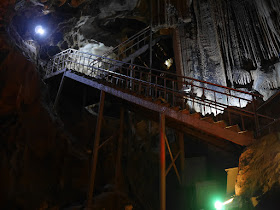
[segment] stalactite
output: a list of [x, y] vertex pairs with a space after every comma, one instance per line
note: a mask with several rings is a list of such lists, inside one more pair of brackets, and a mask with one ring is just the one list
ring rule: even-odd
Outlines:
[[[274, 88], [279, 88], [280, 83], [275, 81], [275, 74], [260, 65], [264, 64], [273, 65], [280, 53], [280, 0], [194, 0], [193, 5], [195, 20], [196, 36], [189, 37], [181, 33], [182, 45], [182, 52], [187, 55], [187, 59], [183, 60], [185, 75], [220, 84], [249, 86], [249, 84], [253, 84], [254, 89], [265, 95], [265, 99], [272, 94]], [[253, 77], [249, 72], [249, 70], [258, 72], [258, 76]]]
[[233, 74], [233, 81], [238, 84], [243, 85], [245, 85], [251, 82], [252, 80], [250, 73], [245, 70], [241, 69], [235, 69], [234, 73]]
[[250, 59], [255, 67], [262, 62], [263, 59], [269, 60], [279, 55], [279, 46], [280, 42], [279, 35], [279, 26], [274, 23], [279, 23], [279, 17], [272, 19], [271, 14], [273, 11], [278, 12], [280, 8], [279, 1], [271, 0], [271, 4], [267, 4], [266, 0], [255, 0], [251, 1], [245, 0], [228, 0], [224, 1], [220, 0], [207, 0], [211, 3], [214, 14], [214, 18], [218, 33], [220, 46], [222, 51], [222, 56], [227, 74], [227, 79], [231, 82], [246, 84], [249, 83], [248, 77], [248, 73], [245, 73], [246, 77], [240, 77], [240, 72], [242, 72], [242, 61]]

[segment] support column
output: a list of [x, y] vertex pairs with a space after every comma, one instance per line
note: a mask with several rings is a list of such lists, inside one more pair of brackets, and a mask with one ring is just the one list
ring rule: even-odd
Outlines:
[[85, 108], [87, 101], [87, 87], [85, 87], [87, 86], [83, 87], [83, 91], [82, 102], [81, 112], [81, 116], [83, 116], [85, 112]]
[[179, 139], [180, 155], [180, 161], [181, 177], [181, 183], [183, 186], [184, 182], [184, 165], [185, 157], [184, 142], [184, 134], [181, 132], [180, 131], [178, 135]]
[[[173, 29], [173, 46], [174, 56], [176, 67], [176, 71], [177, 75], [184, 76], [184, 68], [182, 54], [182, 49], [180, 35], [180, 31], [179, 31], [181, 26], [176, 27], [178, 28]], [[175, 98], [173, 102], [174, 105], [176, 106], [180, 105], [183, 110], [185, 107], [185, 99], [183, 99]], [[178, 80], [177, 85], [178, 90], [182, 90], [184, 86], [183, 84], [184, 80], [182, 77], [178, 77], [177, 80]]]
[[100, 138], [101, 128], [103, 116], [104, 104], [105, 96], [105, 92], [103, 91], [101, 91], [100, 98], [100, 103], [99, 108], [97, 121], [95, 133], [95, 137], [94, 146], [92, 154], [92, 165], [90, 177], [89, 188], [87, 200], [87, 209], [91, 209], [90, 208], [92, 204], [92, 200], [94, 188], [94, 184], [96, 172], [96, 168], [98, 159], [98, 151]]
[[120, 127], [118, 141], [118, 148], [117, 153], [116, 166], [115, 179], [115, 183], [118, 190], [121, 187], [122, 183], [121, 177], [122, 177], [121, 159], [122, 155], [122, 145], [123, 139], [124, 121], [124, 109], [122, 106], [120, 114]]
[[[176, 67], [176, 73], [181, 76], [184, 76], [184, 69], [182, 56], [182, 52], [180, 36], [179, 30], [181, 29], [177, 28], [173, 30], [173, 48], [175, 61]], [[181, 84], [179, 83], [178, 89], [181, 89], [183, 86], [181, 82]], [[184, 81], [179, 81], [182, 82]], [[179, 79], [178, 77], [177, 79]]]
[[121, 107], [120, 116], [120, 126], [118, 140], [118, 145], [116, 161], [115, 180], [115, 188], [117, 192], [116, 197], [116, 202], [115, 207], [116, 209], [120, 209], [121, 205], [120, 204], [120, 196], [118, 191], [121, 191], [123, 186], [122, 171], [122, 166], [121, 162], [122, 156], [122, 147], [123, 139], [124, 121], [124, 109], [125, 108]]
[[166, 174], [165, 176], [166, 171], [166, 167], [165, 152], [165, 115], [164, 113], [160, 113], [160, 210], [166, 210]]
[[64, 83], [64, 79], [66, 72], [66, 70], [65, 70], [62, 77], [59, 87], [56, 97], [54, 102], [53, 109], [54, 110], [56, 110], [58, 102], [62, 89]]

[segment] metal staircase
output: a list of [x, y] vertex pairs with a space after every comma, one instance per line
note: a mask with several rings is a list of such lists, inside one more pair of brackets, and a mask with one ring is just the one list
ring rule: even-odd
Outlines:
[[115, 60], [119, 60], [124, 62], [128, 62], [132, 60], [140, 55], [149, 49], [149, 45], [154, 45], [159, 41], [160, 37], [156, 37], [150, 27], [146, 27], [134, 35], [130, 37], [120, 44], [102, 55], [104, 57], [114, 58]]
[[[175, 161], [180, 157], [180, 172], [183, 173], [185, 156], [184, 147], [184, 133], [194, 136], [224, 149], [232, 142], [239, 145], [248, 146], [258, 137], [263, 130], [277, 121], [271, 117], [258, 113], [260, 107], [258, 103], [262, 96], [192, 78], [174, 74], [169, 72], [144, 67], [128, 63], [144, 52], [157, 41], [150, 28], [146, 28], [102, 56], [82, 52], [72, 49], [66, 50], [54, 56], [46, 68], [45, 80], [50, 80], [58, 75], [63, 74], [54, 104], [55, 109], [64, 81], [66, 77], [101, 91], [100, 96], [100, 104], [98, 113], [94, 144], [92, 155], [92, 163], [87, 202], [88, 210], [92, 205], [96, 169], [99, 149], [111, 139], [111, 137], [99, 144], [105, 96], [108, 93], [121, 99], [124, 104], [128, 105], [130, 110], [140, 113], [148, 119], [159, 121], [160, 144], [160, 209], [166, 210], [166, 176], [173, 166], [180, 184], [182, 180], [179, 174]], [[119, 180], [121, 168], [121, 154], [124, 117], [124, 106], [120, 113], [120, 129], [118, 133], [118, 152], [116, 160], [116, 186], [119, 186]], [[165, 125], [178, 131], [178, 138], [180, 150], [174, 157], [165, 133]], [[165, 148], [167, 146], [171, 161], [166, 171], [166, 155]]]
[[[181, 125], [188, 132], [192, 132], [197, 131], [197, 134], [202, 133], [233, 142], [240, 145], [247, 145], [251, 144], [254, 138], [252, 130], [254, 130], [256, 136], [260, 127], [260, 121], [268, 123], [275, 119], [257, 113], [256, 101], [262, 96], [192, 78], [178, 75], [163, 71], [148, 68], [100, 56], [82, 52], [72, 49], [68, 49], [54, 56], [46, 72], [45, 79], [50, 78], [58, 74], [63, 73], [64, 77], [67, 77], [111, 94], [134, 104], [143, 109], [156, 113], [160, 113], [164, 112], [167, 118], [174, 122], [174, 127]], [[242, 108], [245, 104], [249, 104], [248, 109]], [[200, 107], [199, 113], [194, 107]]]

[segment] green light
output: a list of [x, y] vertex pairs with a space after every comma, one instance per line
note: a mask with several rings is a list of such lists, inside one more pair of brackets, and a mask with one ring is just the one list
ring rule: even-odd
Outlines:
[[219, 201], [216, 201], [214, 205], [216, 209], [217, 210], [222, 210], [223, 208], [223, 203]]

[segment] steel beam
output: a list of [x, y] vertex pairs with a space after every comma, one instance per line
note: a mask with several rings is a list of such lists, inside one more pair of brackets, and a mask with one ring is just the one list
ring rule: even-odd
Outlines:
[[121, 181], [122, 173], [121, 165], [122, 149], [123, 135], [124, 127], [124, 109], [122, 106], [120, 114], [120, 126], [118, 142], [118, 146], [117, 155], [116, 164], [115, 181], [117, 189], [119, 189], [121, 186], [122, 179]]
[[95, 133], [95, 138], [93, 151], [92, 156], [92, 165], [90, 179], [89, 184], [89, 188], [87, 200], [87, 209], [91, 209], [90, 208], [92, 204], [92, 200], [94, 188], [94, 184], [95, 180], [96, 170], [98, 158], [98, 154], [100, 137], [102, 123], [104, 106], [105, 96], [105, 92], [103, 91], [101, 91], [100, 98], [100, 102], [98, 114], [97, 123]]
[[217, 126], [213, 123], [206, 122], [187, 114], [183, 114], [180, 112], [176, 111], [171, 108], [157, 104], [151, 101], [146, 100], [143, 98], [136, 96], [113, 87], [107, 86], [96, 81], [91, 80], [77, 75], [68, 71], [67, 70], [66, 76], [70, 78], [88, 85], [95, 88], [102, 90], [119, 98], [135, 104], [154, 112], [158, 113], [165, 112], [168, 119], [173, 119], [177, 121], [177, 123], [195, 129], [199, 128], [200, 131], [204, 132], [213, 136], [227, 140], [239, 145], [246, 146], [250, 145], [254, 139], [249, 137], [245, 135], [239, 134], [233, 131], [226, 129]]
[[[176, 175], [180, 184], [181, 184], [181, 180], [178, 170], [176, 166], [176, 162], [175, 164], [176, 159], [173, 158], [173, 156], [170, 146], [168, 142], [168, 140], [165, 134], [165, 140], [169, 153], [171, 160], [171, 164], [174, 168]], [[166, 174], [167, 176], [167, 173]]]
[[165, 149], [165, 115], [164, 113], [160, 113], [160, 210], [166, 210], [166, 171], [166, 166]]
[[181, 184], [184, 184], [184, 173], [185, 167], [184, 169], [185, 163], [185, 157], [184, 142], [184, 133], [180, 132], [179, 131], [178, 137], [179, 141], [180, 155], [180, 161], [181, 177]]
[[62, 76], [62, 77], [59, 87], [56, 97], [54, 102], [53, 109], [53, 110], [57, 110], [56, 109], [60, 95], [63, 87], [65, 75], [66, 73], [66, 72], [65, 70]]

